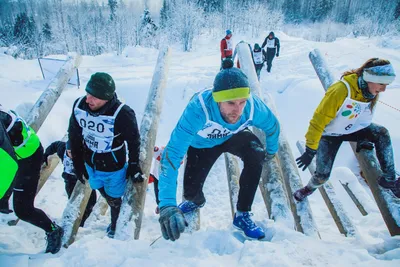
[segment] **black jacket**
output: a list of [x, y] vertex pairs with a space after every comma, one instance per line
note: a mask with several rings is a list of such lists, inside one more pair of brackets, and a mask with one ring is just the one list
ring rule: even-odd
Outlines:
[[269, 35], [272, 35], [273, 38], [270, 40], [275, 39], [275, 48], [267, 48], [267, 52], [268, 54], [271, 53], [275, 54], [275, 51], [278, 55], [279, 54], [280, 48], [280, 42], [278, 38], [276, 36], [275, 38], [274, 32], [270, 32], [270, 33], [265, 39], [262, 45], [262, 49], [263, 48], [266, 46]]
[[[78, 176], [85, 173], [84, 163], [99, 171], [112, 172], [122, 169], [126, 163], [126, 146], [112, 153], [95, 153], [87, 147], [83, 139], [82, 130], [75, 117], [73, 109], [70, 119], [68, 132], [74, 166], [74, 167]], [[114, 126], [114, 135], [117, 136], [113, 141], [112, 148], [120, 147], [125, 141], [127, 143], [128, 153], [128, 163], [139, 163], [140, 138], [135, 113], [128, 105], [124, 105], [121, 109], [116, 118]], [[78, 107], [94, 116], [105, 115], [112, 116], [121, 104], [121, 103], [114, 94], [114, 98], [106, 103], [101, 109], [94, 112], [90, 110], [90, 109], [86, 102], [86, 97], [83, 98]], [[74, 108], [78, 100], [76, 100], [73, 106]]]

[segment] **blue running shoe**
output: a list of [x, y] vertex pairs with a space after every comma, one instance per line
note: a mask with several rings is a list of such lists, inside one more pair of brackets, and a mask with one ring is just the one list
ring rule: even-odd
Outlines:
[[182, 213], [187, 213], [195, 211], [200, 208], [204, 206], [205, 204], [205, 202], [200, 205], [198, 205], [191, 201], [186, 200], [178, 205], [178, 208], [181, 209]]
[[262, 239], [266, 236], [262, 228], [257, 226], [252, 220], [250, 217], [252, 215], [248, 212], [243, 212], [239, 215], [237, 212], [233, 221], [233, 226], [238, 229], [244, 232], [244, 233], [248, 238], [253, 239]]
[[115, 234], [115, 226], [113, 227], [112, 228], [112, 224], [109, 224], [106, 231], [108, 237], [110, 238], [114, 238]]

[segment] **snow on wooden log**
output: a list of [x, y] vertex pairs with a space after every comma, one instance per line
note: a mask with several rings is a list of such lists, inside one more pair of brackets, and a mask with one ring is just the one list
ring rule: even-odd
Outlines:
[[76, 68], [78, 67], [82, 59], [80, 55], [75, 53], [71, 53], [68, 59], [58, 72], [46, 89], [39, 98], [32, 108], [28, 115], [25, 119], [28, 124], [37, 132], [50, 112], [54, 105], [57, 100], [66, 86], [69, 80], [75, 73]]
[[239, 189], [239, 181], [241, 172], [239, 166], [238, 158], [233, 155], [228, 153], [224, 153], [225, 161], [227, 176], [229, 191], [230, 202], [231, 206], [232, 217], [233, 219], [236, 211], [236, 207], [238, 199]]
[[316, 72], [318, 77], [322, 84], [325, 90], [332, 84], [336, 81], [336, 80], [333, 75], [329, 70], [329, 69], [325, 60], [321, 55], [320, 51], [317, 49], [315, 49], [309, 53], [309, 57]]
[[[356, 144], [353, 142], [349, 142], [353, 150], [362, 170], [381, 213], [388, 229], [391, 235], [400, 235], [400, 199], [397, 198], [388, 190], [381, 189], [377, 182], [381, 172], [378, 162], [373, 151], [368, 151], [362, 150], [357, 153], [356, 150]], [[310, 60], [319, 77], [325, 91], [326, 91], [333, 82], [332, 75], [324, 60], [318, 50], [313, 50], [309, 55]]]
[[368, 213], [363, 206], [357, 197], [352, 191], [349, 186], [349, 183], [343, 183], [340, 181], [341, 184], [349, 196], [353, 201], [358, 209], [359, 209], [360, 213], [364, 216], [368, 215]]
[[75, 186], [70, 198], [67, 203], [67, 205], [63, 213], [61, 226], [63, 227], [64, 231], [64, 235], [62, 241], [63, 246], [67, 248], [70, 245], [74, 242], [83, 216], [88, 202], [92, 191], [88, 181], [83, 185], [79, 180]]
[[89, 217], [97, 218], [95, 219], [98, 220], [102, 217], [100, 216], [105, 216], [109, 206], [108, 205], [106, 199], [102, 196], [100, 195], [97, 200]]
[[152, 81], [150, 88], [146, 107], [140, 128], [140, 133], [141, 143], [139, 160], [141, 168], [146, 180], [142, 183], [133, 184], [129, 179], [124, 195], [121, 210], [116, 229], [116, 239], [126, 239], [130, 234], [127, 228], [128, 223], [134, 218], [134, 238], [138, 240], [140, 233], [144, 206], [148, 179], [153, 156], [159, 121], [163, 102], [164, 90], [166, 86], [170, 57], [170, 47], [160, 50]]
[[[279, 144], [278, 157], [273, 159], [266, 163], [270, 165], [268, 169], [276, 173], [267, 173], [267, 179], [271, 179], [275, 175], [281, 174], [276, 170], [280, 169], [283, 177], [277, 178], [274, 182], [274, 186], [267, 186], [263, 188], [267, 191], [273, 189], [277, 190], [286, 188], [287, 195], [282, 192], [272, 197], [270, 192], [268, 198], [276, 203], [270, 203], [278, 206], [271, 209], [270, 217], [280, 218], [280, 221], [284, 221], [286, 225], [292, 225], [293, 217], [297, 230], [309, 236], [313, 236], [320, 237], [313, 218], [311, 209], [307, 200], [300, 203], [295, 202], [292, 196], [294, 191], [301, 188], [301, 181], [292, 154], [290, 147], [285, 137], [282, 125], [281, 126], [281, 132], [279, 140]], [[238, 55], [241, 63], [241, 70], [247, 75], [252, 93], [260, 97], [277, 117], [279, 119], [273, 99], [266, 93], [262, 93], [255, 71], [254, 65], [247, 44], [239, 44], [239, 51]], [[293, 216], [287, 216], [291, 213], [286, 213], [286, 203], [290, 203]], [[262, 142], [265, 142], [265, 137], [259, 134], [259, 137]], [[275, 184], [280, 182], [282, 185]], [[274, 214], [275, 211], [279, 213]]]
[[374, 154], [375, 150], [371, 151], [361, 150], [360, 152], [356, 152], [356, 143], [350, 142], [352, 148], [357, 158], [361, 168], [367, 181], [372, 193], [389, 231], [392, 236], [400, 235], [400, 199], [394, 196], [392, 192], [386, 189], [382, 189], [377, 183], [378, 179], [382, 173], [379, 166], [380, 166], [378, 161]]
[[[322, 186], [318, 188], [333, 218], [340, 232], [346, 236], [349, 236], [353, 237], [358, 235], [358, 231], [347, 214], [342, 204], [338, 198], [335, 192], [333, 185], [328, 181]], [[305, 152], [305, 143], [298, 140], [296, 144], [301, 155]], [[315, 158], [308, 167], [308, 168], [312, 176], [316, 170]]]

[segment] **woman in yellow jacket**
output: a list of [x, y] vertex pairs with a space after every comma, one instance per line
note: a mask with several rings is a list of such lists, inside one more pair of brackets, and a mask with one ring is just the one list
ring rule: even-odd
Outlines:
[[385, 91], [387, 85], [394, 81], [395, 77], [394, 69], [388, 60], [373, 58], [366, 61], [360, 68], [345, 72], [339, 81], [330, 86], [314, 114], [306, 134], [306, 152], [296, 159], [298, 166], [304, 171], [316, 154], [316, 171], [307, 185], [294, 193], [294, 198], [299, 201], [312, 194], [316, 189], [324, 184], [329, 178], [337, 152], [343, 141], [352, 141], [357, 142], [357, 153], [362, 149], [372, 150], [375, 145], [377, 157], [381, 166], [382, 174], [378, 181], [379, 185], [392, 191], [396, 196], [400, 198], [400, 180], [396, 180], [393, 152], [389, 131], [384, 127], [371, 122], [379, 94]]

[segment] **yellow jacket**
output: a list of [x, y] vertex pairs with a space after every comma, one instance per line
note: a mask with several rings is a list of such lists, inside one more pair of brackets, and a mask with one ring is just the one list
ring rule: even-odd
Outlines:
[[[342, 105], [348, 94], [347, 88], [343, 82], [338, 81], [329, 87], [324, 97], [315, 111], [313, 117], [310, 122], [308, 130], [305, 136], [306, 138], [306, 146], [312, 149], [317, 150], [321, 137], [326, 126], [335, 118], [337, 113]], [[358, 101], [365, 102], [371, 101], [363, 97], [361, 90], [358, 86], [358, 78], [357, 74], [351, 74], [343, 77], [348, 83], [350, 85], [351, 93], [351, 98]]]

